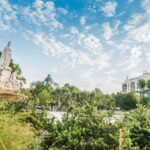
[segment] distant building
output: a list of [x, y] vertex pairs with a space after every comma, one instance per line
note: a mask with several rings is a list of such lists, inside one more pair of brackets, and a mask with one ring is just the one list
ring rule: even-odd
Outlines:
[[[134, 92], [140, 93], [141, 92], [138, 86], [138, 81], [141, 79], [143, 79], [147, 81], [148, 80], [150, 80], [150, 72], [149, 74], [146, 70], [142, 75], [136, 77], [130, 78], [127, 76], [127, 77], [123, 83], [122, 84], [122, 91], [123, 93], [127, 93], [131, 91], [136, 91]], [[147, 90], [146, 88], [145, 90]]]
[[50, 74], [47, 74], [49, 75], [45, 78], [44, 83], [46, 83], [51, 84], [53, 88], [59, 88], [59, 84], [53, 81], [53, 80]]
[[45, 77], [44, 81], [36, 81], [31, 83], [30, 86], [34, 89], [36, 85], [36, 83], [41, 82], [46, 83], [44, 84], [49, 84], [54, 88], [59, 88], [59, 84], [53, 81], [53, 80], [50, 74], [48, 74], [46, 78]]

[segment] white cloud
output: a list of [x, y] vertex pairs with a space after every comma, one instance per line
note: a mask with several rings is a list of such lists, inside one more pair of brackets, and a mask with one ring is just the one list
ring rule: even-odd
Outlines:
[[75, 27], [71, 27], [70, 32], [70, 33], [76, 35], [74, 34], [79, 34], [79, 32], [77, 28]]
[[150, 13], [150, 1], [148, 0], [142, 0], [142, 5], [143, 9], [147, 12], [145, 13]]
[[83, 27], [86, 23], [86, 18], [87, 20], [86, 16], [81, 16], [80, 19], [80, 23]]
[[147, 58], [147, 62], [148, 60], [150, 63], [150, 52], [147, 52], [146, 54]]
[[117, 6], [118, 5], [116, 1], [109, 1], [108, 3], [107, 1], [103, 7], [102, 6], [100, 10], [104, 12], [104, 14], [108, 17], [113, 17], [115, 15]]
[[17, 15], [15, 10], [14, 9], [12, 5], [11, 6], [7, 0], [1, 0], [0, 3], [0, 30], [3, 31], [11, 29], [12, 32], [12, 23], [16, 22], [17, 20], [16, 21], [17, 16], [15, 15]]
[[42, 8], [44, 4], [43, 0], [36, 0], [33, 5], [34, 5], [34, 7], [38, 8]]
[[[45, 2], [41, 0], [36, 0], [34, 4], [28, 7], [25, 7], [21, 9], [23, 16], [26, 21], [31, 24], [31, 23], [35, 26], [43, 26], [41, 27], [45, 26], [49, 28], [50, 29], [57, 29], [57, 28], [61, 29], [63, 28], [63, 24], [58, 21], [57, 18], [58, 17], [57, 10], [55, 7], [55, 6], [54, 2], [50, 1]], [[32, 8], [35, 7], [34, 9]]]
[[58, 10], [57, 8], [58, 12], [64, 15], [68, 14], [68, 11], [66, 9], [62, 8], [58, 8]]
[[128, 2], [129, 4], [135, 1], [133, 0], [128, 0]]
[[137, 66], [141, 61], [141, 58], [140, 57], [142, 53], [140, 49], [140, 47], [135, 47], [131, 49], [131, 52], [130, 57], [128, 61], [128, 65], [127, 68], [128, 70], [133, 68]]
[[104, 33], [103, 31], [103, 36], [105, 40], [110, 40], [113, 36], [119, 32], [118, 29], [121, 23], [120, 20], [115, 20], [112, 24], [111, 26], [109, 22], [107, 22], [103, 23], [102, 26]]
[[102, 26], [104, 31], [103, 36], [105, 40], [110, 40], [113, 35], [113, 30], [110, 25], [109, 23], [104, 23]]
[[89, 49], [89, 52], [97, 54], [101, 52], [102, 48], [102, 44], [101, 46], [100, 40], [93, 35], [89, 35], [87, 36], [83, 39], [83, 43], [82, 43], [85, 49], [86, 48], [88, 51]]
[[60, 64], [64, 66], [68, 65], [72, 67], [76, 67], [78, 65], [86, 65], [90, 67], [95, 67], [100, 70], [102, 69], [110, 66], [109, 61], [111, 57], [110, 55], [102, 52], [100, 48], [101, 48], [101, 46], [98, 39], [95, 37], [91, 35], [90, 35], [82, 41], [83, 43], [83, 48], [90, 50], [90, 52], [86, 51], [82, 51], [78, 49], [78, 50], [71, 47], [63, 43], [58, 41], [54, 38], [44, 35], [42, 33], [38, 33], [36, 34], [32, 34], [34, 43], [43, 48], [45, 54], [48, 55], [50, 54], [55, 57], [60, 59]]
[[150, 16], [150, 1], [148, 0], [143, 0], [142, 2], [142, 6], [144, 10], [144, 12], [142, 13], [137, 14], [133, 14], [131, 17], [131, 19], [129, 19], [127, 23], [124, 27], [125, 32], [127, 33], [128, 39], [133, 40], [138, 42], [149, 43], [150, 41], [150, 18], [149, 20]]
[[33, 39], [34, 43], [43, 48], [45, 54], [47, 55], [51, 54], [51, 55], [60, 57], [61, 56], [65, 54], [66, 54], [66, 55], [72, 51], [73, 50], [69, 47], [60, 42], [59, 42], [54, 38], [50, 37], [52, 38], [50, 38], [46, 36], [42, 33], [36, 33], [38, 34], [33, 34]]

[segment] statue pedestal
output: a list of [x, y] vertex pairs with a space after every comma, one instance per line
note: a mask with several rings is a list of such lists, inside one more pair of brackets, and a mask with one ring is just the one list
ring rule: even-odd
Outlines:
[[18, 90], [9, 89], [5, 88], [0, 88], [0, 100], [23, 100], [27, 98], [22, 94], [20, 94]]

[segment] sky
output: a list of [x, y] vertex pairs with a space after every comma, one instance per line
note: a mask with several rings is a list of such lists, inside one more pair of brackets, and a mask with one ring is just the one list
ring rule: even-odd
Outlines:
[[121, 90], [121, 85], [127, 76], [132, 77], [142, 74], [144, 70], [150, 71], [150, 0], [0, 0], [0, 50], [2, 51], [10, 39], [11, 42], [12, 56], [15, 62], [19, 64], [23, 70], [23, 74], [29, 83], [39, 80], [44, 80], [48, 73], [53, 77], [54, 81], [60, 84], [61, 86], [66, 83], [69, 83], [78, 87], [84, 90], [92, 90], [95, 88], [99, 88], [106, 93], [116, 92]]

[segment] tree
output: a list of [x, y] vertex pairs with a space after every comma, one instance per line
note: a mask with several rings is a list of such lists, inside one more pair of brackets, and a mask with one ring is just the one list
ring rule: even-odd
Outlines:
[[138, 84], [139, 88], [143, 90], [146, 86], [146, 81], [144, 79], [140, 79], [138, 82]]
[[120, 105], [122, 109], [127, 110], [133, 109], [137, 107], [136, 106], [138, 102], [136, 94], [134, 92], [130, 92], [126, 94], [123, 94], [121, 99], [120, 100]]
[[[139, 89], [143, 91], [141, 91], [140, 92], [140, 103], [141, 101], [141, 92], [143, 92], [144, 88], [145, 90], [146, 85], [146, 81], [144, 79], [140, 79], [138, 82]], [[144, 98], [144, 93], [143, 96]]]
[[143, 97], [141, 101], [141, 104], [146, 106], [150, 106], [150, 97]]
[[66, 115], [64, 116], [62, 121], [61, 122], [57, 121], [54, 123], [52, 123], [52, 120], [48, 122], [46, 130], [49, 133], [45, 136], [43, 145], [45, 150], [50, 149], [80, 149], [86, 150], [103, 149], [117, 149], [118, 145], [119, 134], [118, 133], [118, 128], [119, 127], [114, 124], [110, 124], [106, 121], [105, 117], [108, 117], [108, 114], [99, 112], [98, 104], [96, 100], [95, 100], [92, 105], [90, 102], [85, 102], [84, 106], [76, 105], [72, 105], [72, 109], [67, 113], [69, 113], [69, 117]]
[[150, 89], [150, 80], [147, 80], [147, 88]]
[[[147, 87], [150, 91], [150, 80], [147, 80]], [[150, 95], [149, 93], [148, 96]]]
[[130, 116], [129, 114], [128, 117], [123, 120], [127, 132], [128, 130], [130, 137], [130, 138], [132, 142], [132, 147], [135, 147], [137, 149], [146, 150], [150, 149], [150, 114], [150, 109], [145, 107], [146, 106], [139, 105], [136, 109], [130, 112]]
[[45, 106], [45, 110], [46, 108], [47, 110], [49, 105], [50, 107], [53, 101], [52, 93], [53, 89], [51, 85], [49, 84], [45, 84], [42, 82], [36, 82], [34, 87], [32, 87], [26, 92], [28, 97], [28, 102], [32, 112], [34, 114], [36, 110], [36, 106], [38, 105], [42, 105]]
[[113, 97], [112, 96], [103, 94], [101, 90], [100, 89], [96, 89], [91, 93], [93, 96], [93, 98], [91, 98], [92, 103], [94, 101], [95, 102], [96, 100], [99, 109], [103, 109], [104, 110], [105, 109], [110, 110], [108, 109], [113, 109], [115, 106], [115, 101]]

